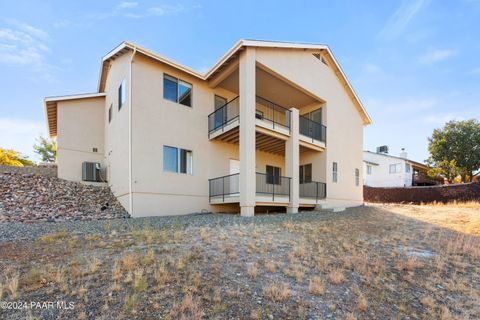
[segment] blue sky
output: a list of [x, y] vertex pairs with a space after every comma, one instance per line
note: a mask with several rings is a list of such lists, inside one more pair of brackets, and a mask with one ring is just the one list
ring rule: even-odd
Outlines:
[[397, 154], [404, 146], [412, 159], [422, 161], [428, 157], [427, 140], [433, 129], [452, 119], [480, 118], [480, 0], [435, 1], [421, 0], [386, 1], [254, 1], [168, 1], [158, 0], [136, 1], [28, 1], [19, 0], [0, 2], [0, 146], [17, 149], [36, 160], [31, 147], [37, 135], [45, 132], [42, 100], [44, 96], [96, 92], [101, 57], [123, 40], [132, 41], [200, 71], [204, 71], [240, 38], [296, 41], [328, 44], [336, 57], [373, 120], [373, 124], [365, 129], [365, 148], [371, 150], [380, 145], [389, 145], [392, 154]]

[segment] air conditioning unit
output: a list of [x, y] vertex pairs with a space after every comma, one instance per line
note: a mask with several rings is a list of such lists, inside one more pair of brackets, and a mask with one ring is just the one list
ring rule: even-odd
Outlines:
[[101, 181], [100, 178], [100, 163], [88, 162], [83, 162], [82, 165], [82, 180], [85, 181], [97, 182]]
[[386, 145], [378, 147], [377, 148], [377, 153], [381, 153], [388, 154], [389, 150], [388, 146]]

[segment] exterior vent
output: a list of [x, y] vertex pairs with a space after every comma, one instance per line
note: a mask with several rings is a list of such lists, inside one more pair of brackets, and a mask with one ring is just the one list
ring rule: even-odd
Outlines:
[[82, 165], [82, 180], [85, 181], [99, 182], [100, 181], [100, 165], [99, 163], [89, 162], [83, 162]]
[[387, 145], [382, 146], [378, 147], [377, 148], [377, 153], [382, 153], [387, 154], [389, 153], [389, 149]]

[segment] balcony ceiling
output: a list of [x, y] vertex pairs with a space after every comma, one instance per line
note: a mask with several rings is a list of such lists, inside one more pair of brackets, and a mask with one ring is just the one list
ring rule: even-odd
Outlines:
[[[299, 108], [301, 107], [318, 101], [284, 81], [274, 76], [262, 69], [257, 67], [256, 70], [256, 95], [260, 96], [286, 108], [295, 107]], [[218, 86], [235, 93], [239, 95], [239, 71], [237, 69], [221, 82]]]

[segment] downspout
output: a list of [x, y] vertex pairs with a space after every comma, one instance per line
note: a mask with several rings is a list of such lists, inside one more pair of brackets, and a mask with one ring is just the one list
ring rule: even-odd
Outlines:
[[129, 211], [131, 216], [133, 216], [133, 185], [132, 176], [133, 178], [132, 171], [132, 111], [133, 107], [132, 103], [133, 99], [133, 88], [132, 81], [133, 83], [132, 73], [132, 65], [134, 61], [134, 57], [136, 53], [137, 48], [135, 46], [130, 60], [129, 71], [129, 199]]

